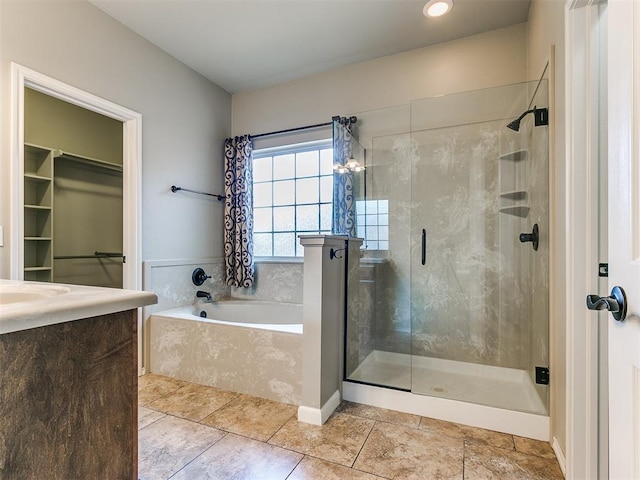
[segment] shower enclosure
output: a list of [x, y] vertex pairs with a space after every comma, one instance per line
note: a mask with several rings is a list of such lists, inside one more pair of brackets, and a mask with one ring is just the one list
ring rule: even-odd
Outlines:
[[[529, 413], [547, 415], [549, 403], [549, 299], [548, 208], [549, 200], [548, 155], [548, 83], [543, 80], [420, 100], [388, 109], [358, 113], [357, 133], [366, 170], [358, 174], [355, 188], [358, 236], [364, 238], [362, 251], [349, 253], [350, 269], [347, 284], [347, 315], [345, 353], [345, 380]], [[511, 122], [535, 107], [516, 125]]]

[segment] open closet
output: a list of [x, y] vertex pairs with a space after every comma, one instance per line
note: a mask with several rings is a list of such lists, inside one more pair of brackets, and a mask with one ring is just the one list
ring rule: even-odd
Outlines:
[[123, 238], [122, 123], [115, 120], [27, 88], [25, 94], [24, 196], [24, 279], [122, 288], [123, 279]]

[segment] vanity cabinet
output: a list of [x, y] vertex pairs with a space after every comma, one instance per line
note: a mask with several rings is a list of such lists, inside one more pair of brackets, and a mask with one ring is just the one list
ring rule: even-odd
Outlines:
[[42, 479], [52, 480], [87, 479], [137, 479], [137, 330], [136, 309], [125, 311], [17, 331], [0, 335], [0, 457], [0, 477], [4, 480]]

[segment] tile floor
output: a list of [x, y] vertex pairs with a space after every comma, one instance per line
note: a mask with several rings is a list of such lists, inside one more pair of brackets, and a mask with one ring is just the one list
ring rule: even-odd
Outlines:
[[291, 480], [458, 479], [563, 479], [562, 474], [553, 452], [548, 443], [398, 412], [346, 402], [342, 403], [326, 424], [320, 427], [298, 422], [296, 416], [298, 407], [156, 375], [150, 374], [139, 378], [139, 480], [198, 480], [202, 479]]

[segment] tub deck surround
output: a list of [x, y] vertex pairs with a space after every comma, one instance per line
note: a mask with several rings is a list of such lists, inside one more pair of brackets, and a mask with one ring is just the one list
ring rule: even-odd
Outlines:
[[0, 281], [0, 324], [3, 328], [0, 339], [0, 479], [45, 478], [49, 479], [92, 478], [137, 479], [137, 307], [155, 301], [154, 294], [91, 287]]
[[[7, 280], [0, 280], [0, 334], [3, 334], [80, 319], [93, 317], [128, 310], [155, 303], [157, 299], [156, 295], [150, 292], [83, 286]], [[27, 301], [16, 301], [21, 292], [34, 295], [30, 297], [22, 297]]]
[[[215, 387], [291, 404], [299, 405], [301, 400], [302, 366], [302, 305], [236, 299], [211, 303], [205, 303], [154, 313], [149, 320], [150, 372]], [[207, 319], [193, 314], [202, 310], [207, 311]]]

